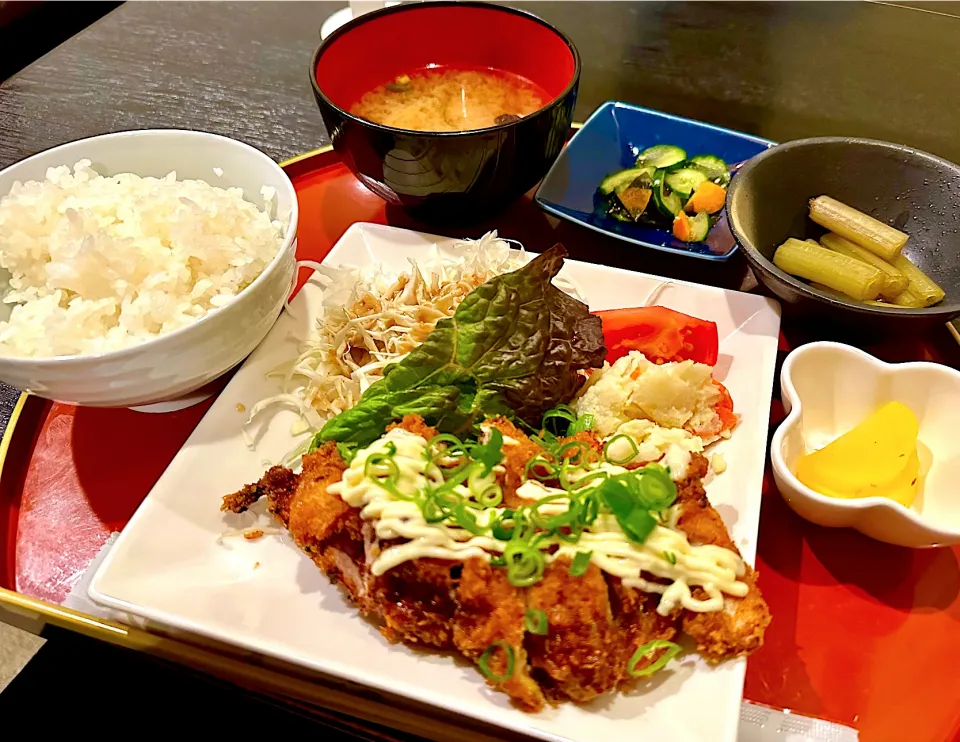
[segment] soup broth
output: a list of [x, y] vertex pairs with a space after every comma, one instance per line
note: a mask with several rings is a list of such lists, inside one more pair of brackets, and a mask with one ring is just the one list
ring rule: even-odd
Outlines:
[[429, 68], [402, 75], [368, 92], [350, 109], [353, 114], [386, 126], [423, 131], [466, 131], [494, 126], [531, 114], [549, 102], [549, 96], [543, 89], [522, 77], [498, 70], [476, 69]]

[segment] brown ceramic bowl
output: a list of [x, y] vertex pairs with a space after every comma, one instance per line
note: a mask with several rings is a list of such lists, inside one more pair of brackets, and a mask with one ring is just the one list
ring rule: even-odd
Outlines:
[[[777, 145], [751, 159], [733, 179], [727, 197], [727, 211], [730, 227], [760, 283], [786, 304], [789, 312], [809, 315], [849, 329], [867, 330], [885, 334], [915, 332], [946, 323], [960, 313], [960, 165], [902, 145], [857, 138], [826, 137], [797, 140]], [[826, 194], [910, 234], [904, 254], [939, 284], [947, 294], [942, 303], [925, 309], [892, 309], [843, 300], [823, 292], [777, 268], [772, 261], [774, 250], [788, 237], [817, 239], [826, 231], [808, 218], [808, 200]]]

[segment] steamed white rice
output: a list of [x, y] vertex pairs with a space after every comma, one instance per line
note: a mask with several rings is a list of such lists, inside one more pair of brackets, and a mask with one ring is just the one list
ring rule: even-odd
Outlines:
[[273, 189], [265, 186], [261, 192], [268, 206], [265, 212], [243, 198], [242, 188], [218, 188], [199, 180], [178, 181], [173, 171], [163, 178], [143, 178], [129, 173], [103, 178], [84, 159], [73, 167], [48, 168], [44, 182], [15, 183], [9, 194], [0, 199], [0, 265], [9, 272], [9, 287], [3, 294], [3, 303], [14, 304], [9, 321], [0, 322], [0, 355], [44, 357], [105, 352], [137, 344], [187, 325], [228, 303], [259, 276], [280, 249], [286, 225], [269, 214], [275, 209]]

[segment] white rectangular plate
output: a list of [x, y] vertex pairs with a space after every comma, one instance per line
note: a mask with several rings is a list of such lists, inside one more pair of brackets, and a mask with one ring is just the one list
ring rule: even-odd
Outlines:
[[[548, 740], [598, 740], [734, 742], [745, 670], [744, 660], [711, 667], [692, 654], [658, 675], [640, 694], [612, 696], [580, 708], [569, 703], [531, 716], [513, 708], [505, 695], [489, 691], [477, 670], [451, 658], [388, 644], [284, 533], [252, 541], [217, 536], [238, 525], [237, 517], [219, 512], [221, 497], [259, 479], [267, 463], [279, 461], [297, 442], [289, 433], [294, 414], [285, 411], [273, 417], [254, 451], [247, 448], [239, 432], [248, 408], [277, 389], [265, 373], [296, 353], [296, 336], [304, 337], [318, 313], [322, 290], [309, 281], [264, 341], [238, 371], [139, 508], [95, 576], [89, 596], [102, 605], [137, 615], [164, 628], [193, 633]], [[728, 463], [728, 471], [707, 484], [708, 493], [749, 562], [755, 553], [769, 415], [780, 320], [777, 304], [758, 296], [673, 281], [662, 290], [657, 303], [718, 323], [721, 354], [716, 376], [728, 387], [742, 421], [731, 439], [716, 445]], [[451, 240], [384, 226], [356, 224], [347, 231], [323, 263], [330, 265], [356, 265], [375, 261], [401, 270], [435, 244], [442, 250]], [[593, 310], [637, 306], [663, 279], [569, 260], [563, 270], [579, 285]]]

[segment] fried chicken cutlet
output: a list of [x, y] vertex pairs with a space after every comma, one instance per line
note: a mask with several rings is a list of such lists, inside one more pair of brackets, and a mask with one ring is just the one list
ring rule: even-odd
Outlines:
[[[723, 611], [702, 614], [679, 607], [665, 616], [657, 612], [661, 595], [624, 585], [621, 579], [590, 563], [582, 575], [572, 575], [570, 558], [561, 557], [548, 561], [540, 579], [527, 587], [513, 586], [504, 570], [477, 556], [464, 559], [414, 558], [374, 575], [373, 562], [386, 550], [404, 540], [377, 539], [373, 524], [328, 487], [341, 480], [347, 467], [334, 444], [328, 443], [303, 458], [303, 472], [299, 476], [275, 466], [259, 482], [223, 499], [223, 509], [241, 511], [259, 497], [267, 497], [269, 509], [285, 524], [296, 542], [332, 581], [340, 584], [361, 612], [377, 622], [386, 638], [421, 647], [457, 651], [484, 667], [488, 685], [507, 693], [522, 710], [537, 711], [547, 703], [567, 700], [582, 703], [634, 681], [634, 674], [657, 660], [656, 652], [629, 664], [637, 650], [652, 641], [674, 639], [681, 628], [697, 642], [698, 651], [712, 662], [750, 652], [759, 645], [770, 616], [748, 565], [743, 580], [750, 588], [745, 598], [725, 597]], [[705, 457], [693, 455], [686, 479], [677, 483], [677, 526], [693, 545], [712, 544], [738, 553], [717, 513], [708, 503], [701, 481], [708, 469]], [[489, 422], [504, 435], [503, 458], [497, 475], [505, 506], [516, 508], [530, 502], [517, 494], [530, 458], [545, 454], [542, 447], [507, 420], [499, 419]], [[414, 415], [393, 426], [430, 440], [437, 432]], [[549, 631], [542, 635], [530, 630], [529, 616], [543, 611]], [[600, 453], [603, 443], [589, 431], [566, 440], [579, 440]], [[693, 587], [693, 596], [701, 598], [702, 588]], [[643, 578], [657, 583], [658, 578], [644, 573]]]
[[[770, 611], [756, 583], [756, 572], [746, 563], [743, 580], [750, 588], [743, 598], [725, 596], [723, 610], [714, 612], [700, 612], [684, 611], [682, 622], [683, 631], [696, 641], [698, 652], [710, 661], [716, 662], [751, 653], [761, 646], [765, 631], [771, 620]], [[709, 502], [701, 481], [707, 470], [707, 460], [699, 454], [691, 464], [691, 476], [678, 490], [678, 528], [684, 532], [692, 545], [716, 545], [740, 554], [719, 514]], [[703, 598], [702, 589], [694, 590], [694, 597]]]

